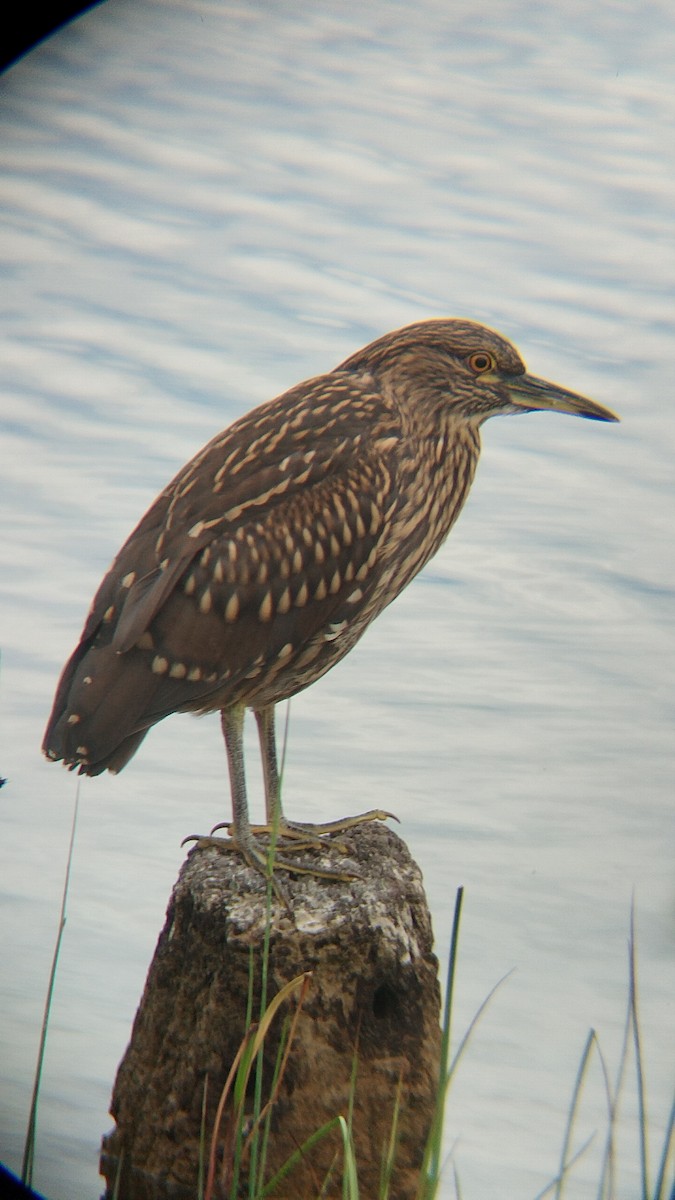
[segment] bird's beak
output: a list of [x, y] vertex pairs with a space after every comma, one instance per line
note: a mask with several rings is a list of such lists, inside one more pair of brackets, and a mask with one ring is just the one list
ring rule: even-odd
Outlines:
[[511, 403], [525, 411], [542, 410], [570, 414], [590, 419], [615, 422], [620, 420], [612, 411], [583, 396], [567, 390], [546, 380], [528, 374], [524, 374], [504, 381], [508, 390]]

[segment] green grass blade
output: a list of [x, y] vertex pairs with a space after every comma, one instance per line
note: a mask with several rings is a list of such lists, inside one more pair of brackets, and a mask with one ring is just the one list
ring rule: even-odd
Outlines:
[[449, 1084], [478, 1023], [497, 992], [514, 972], [515, 968], [512, 968], [493, 986], [478, 1008], [461, 1040], [452, 1060], [448, 1071], [447, 1082]]
[[198, 1170], [197, 1193], [198, 1200], [203, 1200], [206, 1174], [206, 1123], [208, 1092], [208, 1074], [206, 1074], [204, 1080], [201, 1111], [199, 1148], [198, 1159]]
[[260, 1141], [256, 1187], [256, 1195], [259, 1195], [263, 1188], [271, 1130], [271, 1123], [274, 1110], [274, 1102], [279, 1090], [285, 1066], [291, 1021], [287, 1016], [282, 1029], [276, 1055], [270, 1090], [270, 1099], [263, 1110], [264, 1118], [259, 1136]]
[[113, 1188], [112, 1200], [120, 1200], [120, 1195], [122, 1174], [124, 1163], [124, 1149], [122, 1146], [117, 1164]]
[[353, 1154], [353, 1119], [356, 1084], [358, 1069], [358, 1041], [352, 1056], [348, 1102], [348, 1108], [346, 1121], [340, 1116], [341, 1128], [343, 1139], [343, 1166], [342, 1189], [342, 1200], [348, 1200], [351, 1194], [350, 1183], [350, 1176], [356, 1173], [356, 1166]]
[[[243, 1142], [243, 1133], [241, 1122], [237, 1120], [234, 1137], [234, 1144], [232, 1152], [230, 1193], [231, 1200], [236, 1200], [239, 1188], [239, 1182]], [[244, 1026], [244, 1039], [245, 1043], [252, 1035], [253, 1025], [253, 1012], [255, 977], [255, 954], [252, 944], [249, 948], [249, 966], [246, 1014]], [[227, 1169], [227, 1164], [225, 1156], [223, 1162], [223, 1174]]]
[[79, 806], [80, 784], [78, 779], [76, 790], [72, 823], [57, 933], [49, 978], [40, 1038], [22, 1165], [21, 1181], [28, 1187], [32, 1186], [37, 1124], [37, 1112], [49, 1021], [59, 955], [66, 922], [66, 909]]
[[598, 1191], [598, 1200], [612, 1200], [616, 1191], [616, 1165], [615, 1134], [623, 1083], [627, 1066], [632, 1016], [631, 1015], [631, 1004], [629, 995], [628, 1000], [615, 1087], [613, 1093], [609, 1077], [609, 1071], [599, 1045], [598, 1048], [608, 1104], [608, 1129]]
[[[582, 1145], [572, 1157], [567, 1160], [565, 1167], [566, 1174], [569, 1175], [571, 1169], [583, 1156], [589, 1148], [594, 1139], [595, 1135], [593, 1133]], [[559, 1187], [560, 1176], [556, 1176], [553, 1180], [544, 1187], [534, 1198], [534, 1200], [543, 1200]]]
[[339, 1127], [344, 1118], [336, 1117], [327, 1122], [312, 1134], [289, 1158], [268, 1182], [260, 1194], [260, 1200], [272, 1195], [282, 1181], [309, 1152], [319, 1142], [334, 1130]]
[[577, 1073], [562, 1146], [559, 1172], [556, 1183], [555, 1200], [561, 1200], [570, 1165], [568, 1158], [571, 1140], [582, 1088], [586, 1077], [592, 1049], [596, 1042], [595, 1031], [590, 1029], [584, 1048]]
[[634, 924], [634, 903], [631, 908], [629, 951], [629, 988], [632, 1022], [633, 1042], [635, 1058], [639, 1115], [639, 1134], [642, 1194], [643, 1200], [649, 1200], [647, 1128], [646, 1093], [642, 1053], [642, 1048], [638, 1008], [635, 931]]
[[396, 1155], [398, 1147], [398, 1130], [401, 1107], [403, 1082], [403, 1075], [401, 1071], [398, 1079], [391, 1125], [387, 1144], [384, 1148], [382, 1160], [378, 1200], [388, 1200], [393, 1177]]
[[447, 1089], [450, 1046], [452, 1005], [456, 970], [460, 921], [464, 890], [461, 886], [457, 889], [450, 947], [443, 1020], [438, 1090], [431, 1130], [426, 1143], [416, 1200], [433, 1200], [439, 1183], [442, 1146], [442, 1137]]
[[[666, 1176], [668, 1169], [668, 1164], [671, 1157], [675, 1157], [675, 1097], [670, 1112], [669, 1121], [666, 1132], [661, 1160], [659, 1166], [654, 1194], [654, 1200], [667, 1200], [666, 1187], [667, 1187]], [[671, 1200], [675, 1197], [675, 1178], [670, 1194]]]
[[343, 1200], [359, 1200], [358, 1178], [353, 1140], [347, 1121], [340, 1115], [338, 1120], [343, 1142]]

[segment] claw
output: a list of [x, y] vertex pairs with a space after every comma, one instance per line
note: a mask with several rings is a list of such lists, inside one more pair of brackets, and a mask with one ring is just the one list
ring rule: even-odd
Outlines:
[[[269, 878], [270, 858], [269, 854], [253, 840], [245, 843], [235, 837], [225, 838], [197, 835], [191, 835], [183, 839], [181, 845], [191, 842], [195, 843], [196, 848], [201, 849], [212, 847], [224, 852], [233, 851], [239, 852], [250, 867], [262, 874], [265, 878]], [[273, 883], [275, 870], [282, 870], [296, 874], [306, 874], [337, 881], [348, 882], [362, 877], [356, 870], [338, 871], [316, 865], [307, 861], [289, 861], [275, 854], [271, 862]], [[315, 848], [315, 843], [301, 843], [285, 848], [287, 852]]]

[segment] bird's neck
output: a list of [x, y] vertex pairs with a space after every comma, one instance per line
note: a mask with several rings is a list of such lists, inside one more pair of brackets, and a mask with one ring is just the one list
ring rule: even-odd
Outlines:
[[437, 421], [432, 433], [426, 421], [421, 428], [408, 408], [408, 420], [417, 426], [412, 436], [403, 438], [409, 453], [400, 461], [397, 488], [399, 503], [393, 521], [391, 544], [397, 546], [397, 552], [391, 565], [392, 589], [402, 589], [436, 552], [447, 536], [459, 514], [471, 487], [480, 451], [479, 427], [446, 415]]

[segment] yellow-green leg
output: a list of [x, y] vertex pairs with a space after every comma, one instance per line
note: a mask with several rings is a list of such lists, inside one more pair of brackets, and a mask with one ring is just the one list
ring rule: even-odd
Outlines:
[[[278, 822], [281, 826], [277, 835], [293, 839], [296, 844], [284, 846], [284, 852], [292, 852], [316, 845], [323, 849], [326, 845], [318, 839], [293, 829], [284, 821], [279, 801], [279, 786], [275, 747], [272, 757], [263, 762], [265, 782], [268, 826], [251, 826], [247, 801], [243, 745], [244, 705], [239, 705], [221, 712], [221, 722], [227, 752], [232, 800], [232, 822], [215, 826], [210, 836], [191, 836], [183, 841], [195, 841], [199, 848], [214, 846], [220, 850], [238, 850], [248, 864], [266, 878], [276, 870], [312, 875], [345, 881], [355, 878], [355, 873], [334, 871], [302, 860], [288, 860], [274, 853], [273, 859], [255, 835], [259, 833], [273, 834]], [[231, 835], [230, 839], [213, 836], [217, 830], [225, 827]], [[275, 882], [275, 889], [280, 899], [286, 900]], [[271, 736], [275, 735], [272, 715]]]

